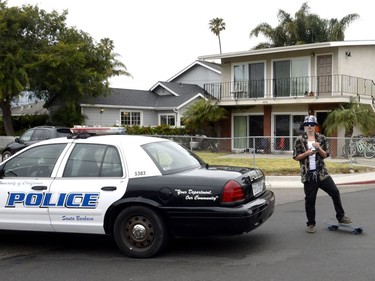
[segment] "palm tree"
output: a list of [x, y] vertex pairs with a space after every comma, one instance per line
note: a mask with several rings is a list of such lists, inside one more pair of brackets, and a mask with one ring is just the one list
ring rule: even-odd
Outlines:
[[212, 103], [210, 100], [202, 99], [189, 107], [184, 114], [183, 118], [183, 122], [186, 128], [201, 134], [204, 134], [210, 136], [217, 136], [217, 122], [227, 117], [227, 112], [224, 108], [219, 106], [215, 103]]
[[369, 105], [361, 104], [352, 99], [349, 104], [341, 105], [330, 113], [327, 118], [323, 124], [323, 128], [325, 129], [325, 133], [329, 136], [334, 135], [337, 131], [338, 127], [343, 126], [345, 130], [345, 144], [343, 148], [343, 154], [346, 158], [350, 155], [355, 152], [351, 150], [351, 146], [354, 128], [357, 127], [361, 130], [363, 134], [368, 135], [375, 127], [375, 116], [374, 112]]
[[345, 29], [354, 21], [360, 17], [356, 14], [350, 14], [344, 17], [340, 20], [333, 18], [329, 20], [320, 18], [318, 15], [309, 13], [309, 5], [305, 2], [295, 14], [295, 19], [288, 13], [282, 10], [278, 12], [279, 25], [274, 28], [267, 23], [262, 23], [255, 27], [250, 33], [250, 37], [254, 36], [258, 37], [259, 34], [263, 34], [269, 42], [260, 43], [254, 48], [257, 49], [275, 47], [288, 46], [302, 44], [306, 44], [318, 42], [339, 41], [343, 41]]
[[225, 30], [225, 23], [222, 18], [213, 18], [213, 19], [209, 21], [209, 27], [212, 32], [218, 37], [219, 43], [220, 54], [222, 53], [221, 42], [220, 36], [220, 32], [223, 30]]
[[354, 127], [358, 127], [365, 135], [369, 134], [375, 127], [375, 116], [374, 112], [369, 105], [361, 104], [357, 102], [352, 98], [349, 104], [344, 105], [340, 105], [329, 114], [323, 124], [323, 127], [327, 136], [331, 136], [335, 134], [339, 126], [343, 126], [345, 129], [345, 137], [350, 138], [353, 136]]

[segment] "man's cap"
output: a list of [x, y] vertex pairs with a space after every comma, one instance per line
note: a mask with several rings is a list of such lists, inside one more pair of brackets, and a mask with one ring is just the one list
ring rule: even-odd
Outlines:
[[317, 118], [313, 115], [308, 115], [310, 116], [306, 116], [304, 120], [304, 124], [303, 122], [304, 126], [306, 123], [315, 123], [313, 124], [318, 125]]

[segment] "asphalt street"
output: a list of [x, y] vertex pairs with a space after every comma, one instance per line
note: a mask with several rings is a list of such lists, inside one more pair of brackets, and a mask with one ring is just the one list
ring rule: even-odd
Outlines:
[[346, 211], [356, 223], [365, 225], [364, 232], [358, 235], [352, 235], [350, 231], [345, 230], [329, 231], [323, 222], [324, 218], [334, 217], [334, 211], [331, 199], [322, 192], [317, 199], [317, 232], [311, 235], [305, 231], [305, 219], [303, 195], [298, 188], [287, 189], [279, 188], [275, 189], [277, 203], [274, 215], [257, 229], [247, 234], [231, 237], [184, 239], [171, 240], [168, 248], [162, 255], [146, 260], [132, 259], [125, 257], [108, 237], [95, 236], [39, 234], [18, 234], [0, 233], [0, 271], [2, 280], [20, 280], [35, 281], [40, 279], [60, 281], [71, 280], [81, 280], [100, 281], [104, 280], [161, 281], [171, 280], [186, 281], [226, 281], [230, 280], [283, 281], [297, 280], [310, 281], [337, 281], [348, 280], [365, 281], [374, 280], [375, 270], [373, 263], [375, 259], [375, 229], [373, 217], [374, 212], [375, 188], [371, 185], [357, 185], [342, 187], [342, 200]]

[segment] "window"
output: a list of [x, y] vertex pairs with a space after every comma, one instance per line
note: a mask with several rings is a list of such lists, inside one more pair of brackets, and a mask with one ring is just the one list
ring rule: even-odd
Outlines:
[[22, 153], [16, 157], [8, 161], [5, 165], [3, 171], [3, 177], [50, 177], [57, 160], [60, 155], [66, 144], [55, 144], [49, 145], [38, 146], [27, 150]]
[[160, 118], [159, 123], [160, 125], [164, 125], [175, 126], [176, 122], [175, 124], [175, 114], [164, 114], [160, 115]]
[[34, 141], [37, 141], [49, 139], [51, 138], [51, 134], [50, 130], [46, 129], [35, 129], [35, 131], [32, 137], [33, 142]]
[[118, 152], [116, 148], [111, 146], [94, 144], [77, 144], [74, 148], [67, 162], [63, 175], [63, 177], [121, 177], [123, 173], [120, 158]]
[[20, 143], [24, 143], [30, 141], [32, 136], [34, 132], [34, 129], [33, 129], [26, 131], [20, 138]]
[[234, 76], [233, 77], [234, 84], [233, 87], [233, 91], [241, 97], [248, 97], [253, 98], [260, 97], [264, 97], [264, 63], [259, 61], [258, 63], [254, 63], [239, 65], [235, 65], [233, 69]]
[[141, 114], [140, 112], [130, 111], [122, 111], [121, 114], [121, 125], [141, 125]]
[[239, 116], [234, 116], [233, 121], [233, 132], [234, 138], [233, 149], [242, 149], [253, 148], [257, 146], [257, 142], [260, 141], [255, 137], [263, 136], [264, 124], [263, 125], [264, 119], [263, 115], [243, 115]]
[[199, 167], [199, 166], [203, 165], [203, 162], [195, 156], [188, 150], [184, 148], [178, 144], [174, 142], [164, 142], [156, 142], [147, 144], [142, 146], [142, 147], [151, 158], [162, 174], [170, 174], [179, 172]]
[[248, 126], [248, 117], [246, 116], [234, 116], [233, 126], [234, 142], [234, 149], [245, 149], [249, 146], [247, 144]]
[[306, 115], [290, 114], [281, 114], [274, 116], [274, 122], [275, 126], [274, 130], [276, 139], [274, 148], [277, 150], [292, 150], [295, 137], [303, 133], [303, 126], [301, 129], [301, 125]]
[[309, 79], [308, 75], [309, 60], [306, 58], [301, 58], [297, 59], [281, 61], [276, 61], [273, 63], [274, 93], [273, 91], [274, 97], [277, 97], [302, 96], [309, 92]]

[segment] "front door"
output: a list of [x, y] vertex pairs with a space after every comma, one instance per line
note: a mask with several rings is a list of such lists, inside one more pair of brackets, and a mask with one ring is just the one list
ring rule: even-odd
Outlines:
[[58, 159], [67, 144], [51, 144], [53, 145], [38, 146], [27, 150], [4, 163], [1, 168], [0, 191], [0, 229], [20, 230], [53, 231], [48, 214], [48, 208], [52, 201], [49, 191], [54, 178], [52, 176]]
[[275, 138], [275, 142], [274, 146], [275, 150], [283, 151], [288, 150], [290, 150], [290, 138], [289, 140], [290, 132], [290, 115], [275, 115], [275, 134], [274, 132]]
[[330, 96], [332, 91], [332, 55], [320, 55], [322, 56], [317, 56], [317, 67], [318, 91], [317, 95]]

